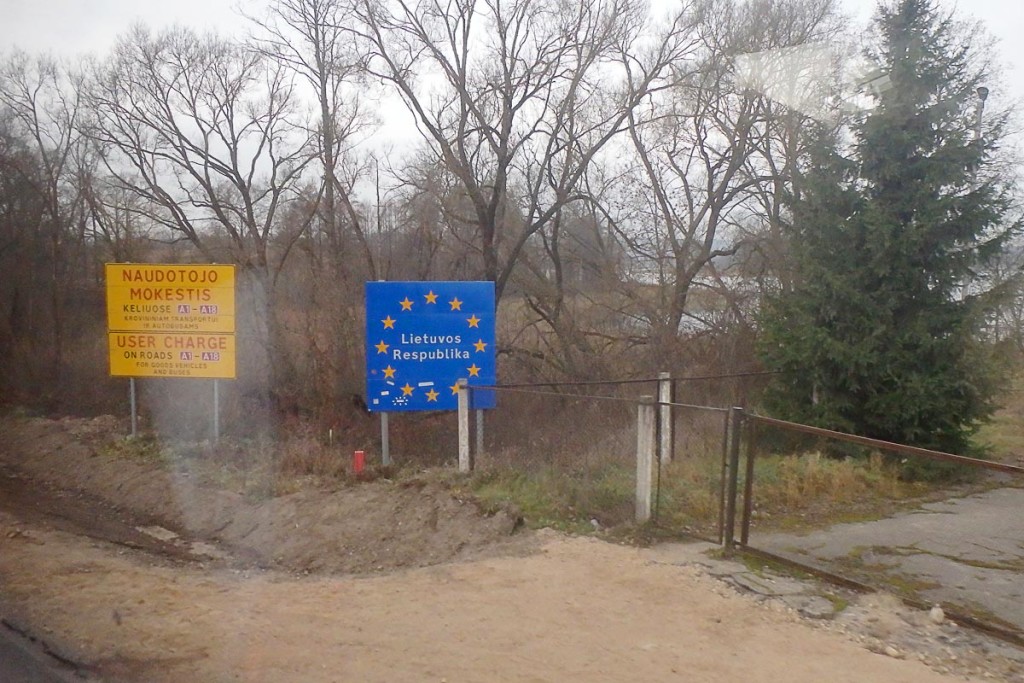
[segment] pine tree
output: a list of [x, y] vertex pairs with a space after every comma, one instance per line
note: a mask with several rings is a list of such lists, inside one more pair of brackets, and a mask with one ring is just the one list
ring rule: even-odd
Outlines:
[[795, 281], [765, 306], [761, 352], [766, 366], [783, 372], [767, 396], [768, 408], [780, 417], [882, 439], [958, 453], [968, 452], [972, 433], [993, 410], [994, 370], [977, 333], [985, 315], [988, 294], [978, 273], [1020, 226], [1009, 217], [1013, 187], [992, 171], [1006, 117], [989, 117], [982, 136], [975, 114], [985, 73], [969, 34], [950, 17], [941, 15], [932, 0], [900, 0], [878, 8], [869, 60], [888, 77], [889, 87], [876, 95], [875, 106], [843, 132], [820, 132], [816, 156], [809, 161], [800, 196], [791, 206], [792, 223], [788, 236], [795, 265]]

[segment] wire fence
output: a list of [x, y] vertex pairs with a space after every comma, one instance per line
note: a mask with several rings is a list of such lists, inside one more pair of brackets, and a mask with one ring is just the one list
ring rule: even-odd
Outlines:
[[659, 526], [721, 539], [724, 504], [724, 448], [729, 402], [758, 390], [757, 384], [774, 373], [740, 372], [715, 375], [660, 376], [607, 380], [497, 384], [470, 389], [497, 393], [498, 408], [486, 413], [486, 429], [472, 429], [476, 443], [472, 464], [476, 477], [516, 488], [521, 504], [546, 508], [538, 513], [602, 527], [633, 521], [638, 500], [638, 423], [640, 406], [652, 403], [656, 414], [656, 465], [653, 469], [653, 519]]

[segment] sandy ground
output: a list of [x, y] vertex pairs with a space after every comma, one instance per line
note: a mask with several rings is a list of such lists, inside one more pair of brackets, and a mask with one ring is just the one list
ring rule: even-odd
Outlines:
[[[930, 650], [915, 652], [906, 639], [920, 615], [902, 615], [894, 605], [864, 610], [858, 632], [814, 627], [780, 602], [742, 594], [674, 551], [623, 547], [594, 539], [520, 530], [514, 510], [485, 511], [428, 481], [402, 484], [382, 481], [254, 499], [196, 483], [202, 460], [155, 462], [121, 458], [108, 447], [116, 426], [105, 418], [94, 420], [0, 419], [0, 619], [32, 636], [97, 680], [114, 683], [388, 681], [914, 681], [972, 680], [939, 674], [922, 663], [1009, 680], [1019, 674], [1019, 659], [989, 660], [988, 647], [960, 637], [951, 624], [935, 627]], [[965, 648], [975, 651], [969, 666], [950, 666], [965, 661]]]
[[25, 525], [6, 514], [0, 517], [0, 575], [3, 611], [10, 619], [29, 624], [58, 650], [108, 681], [192, 682], [197, 681], [672, 681], [951, 681], [919, 663], [871, 653], [836, 634], [814, 629], [790, 614], [753, 602], [689, 568], [654, 563], [642, 551], [593, 540], [542, 533], [540, 551], [526, 557], [505, 557], [401, 571], [372, 577], [298, 577], [271, 571], [248, 572], [157, 562], [151, 556], [57, 530]]

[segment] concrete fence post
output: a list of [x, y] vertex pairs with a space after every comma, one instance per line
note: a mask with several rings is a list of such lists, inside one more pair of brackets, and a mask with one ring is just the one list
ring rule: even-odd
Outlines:
[[640, 403], [638, 407], [637, 432], [636, 500], [635, 505], [635, 516], [638, 523], [646, 522], [651, 518], [652, 504], [652, 481], [654, 458], [656, 443], [656, 417], [654, 400], [653, 396], [646, 395], [640, 397]]
[[670, 373], [662, 371], [659, 375], [659, 390], [658, 394], [659, 408], [660, 439], [659, 444], [659, 460], [662, 465], [670, 463], [673, 457], [673, 446], [674, 442], [673, 435], [674, 424], [673, 419], [673, 408], [670, 404], [673, 400], [673, 384]]

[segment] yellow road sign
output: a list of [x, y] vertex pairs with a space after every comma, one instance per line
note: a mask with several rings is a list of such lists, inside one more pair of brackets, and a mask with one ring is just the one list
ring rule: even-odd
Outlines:
[[235, 378], [235, 338], [233, 334], [162, 333], [144, 332], [109, 332], [108, 337], [110, 372], [111, 376], [182, 378]]
[[173, 332], [199, 333], [204, 332], [235, 333], [235, 268], [229, 265], [181, 264], [106, 264], [106, 280], [108, 331]]

